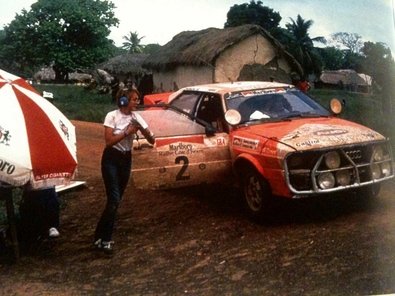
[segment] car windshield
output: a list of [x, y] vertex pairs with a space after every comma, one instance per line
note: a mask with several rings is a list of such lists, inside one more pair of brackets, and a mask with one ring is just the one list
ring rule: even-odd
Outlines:
[[266, 89], [264, 90], [256, 90], [234, 93], [227, 98], [227, 109], [237, 109], [241, 115], [241, 123], [245, 123], [255, 121], [267, 121], [291, 118], [296, 117], [313, 117], [330, 116], [329, 112], [311, 98], [302, 92], [296, 89]]

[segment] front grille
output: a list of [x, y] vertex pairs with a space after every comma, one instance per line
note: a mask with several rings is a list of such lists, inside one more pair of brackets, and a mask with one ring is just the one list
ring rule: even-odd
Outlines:
[[348, 157], [354, 161], [355, 163], [363, 161], [363, 156], [362, 149], [351, 149], [349, 150], [344, 150], [344, 151]]
[[[355, 146], [338, 147], [330, 150], [326, 149], [311, 151], [296, 152], [291, 154], [286, 157], [285, 168], [286, 177], [290, 190], [296, 194], [306, 194], [336, 191], [364, 185], [385, 180], [393, 177], [392, 155], [388, 141], [379, 142]], [[329, 152], [336, 152], [337, 157], [335, 166], [328, 164], [326, 158]]]

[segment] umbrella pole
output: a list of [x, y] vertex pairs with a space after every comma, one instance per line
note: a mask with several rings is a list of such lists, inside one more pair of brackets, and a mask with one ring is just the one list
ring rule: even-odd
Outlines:
[[6, 204], [6, 206], [7, 218], [10, 229], [11, 238], [13, 247], [15, 259], [16, 262], [18, 262], [20, 257], [19, 249], [19, 245], [17, 236], [16, 223], [14, 207], [13, 200], [13, 194], [11, 186], [6, 188], [1, 188], [0, 192], [4, 195], [0, 197], [0, 199], [4, 199]]

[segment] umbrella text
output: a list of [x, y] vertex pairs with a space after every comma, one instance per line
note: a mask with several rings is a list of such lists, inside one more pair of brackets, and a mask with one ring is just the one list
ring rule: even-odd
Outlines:
[[53, 173], [47, 174], [37, 175], [34, 177], [36, 181], [48, 179], [59, 178], [71, 178], [71, 174], [67, 172], [59, 172], [57, 173]]
[[10, 175], [11, 174], [15, 171], [15, 166], [6, 161], [0, 159], [0, 171], [3, 171]]

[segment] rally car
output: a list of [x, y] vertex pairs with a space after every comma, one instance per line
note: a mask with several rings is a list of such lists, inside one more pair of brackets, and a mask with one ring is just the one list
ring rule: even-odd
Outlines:
[[373, 130], [359, 124], [342, 119], [336, 115], [342, 110], [338, 99], [331, 102], [331, 113], [306, 94], [291, 85], [273, 82], [236, 82], [203, 85], [187, 87], [169, 95], [167, 104], [158, 104], [139, 113], [147, 122], [156, 137], [156, 143], [150, 146], [141, 135], [136, 140], [133, 155], [133, 178], [135, 186], [142, 188], [170, 188], [216, 182], [225, 182], [231, 184], [239, 184], [243, 190], [245, 203], [250, 214], [254, 217], [260, 217], [265, 214], [267, 202], [274, 196], [293, 198], [325, 194], [339, 191], [369, 189], [372, 193], [377, 194], [381, 182], [394, 177], [391, 150], [388, 139]]

